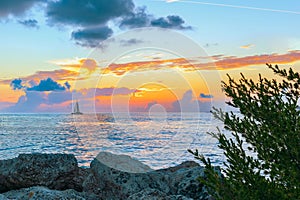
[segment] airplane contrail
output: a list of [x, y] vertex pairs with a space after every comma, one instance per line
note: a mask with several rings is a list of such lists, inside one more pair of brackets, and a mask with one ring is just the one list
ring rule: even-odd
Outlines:
[[288, 10], [273, 9], [269, 8], [253, 7], [249, 6], [235, 5], [229, 4], [213, 3], [200, 1], [184, 0], [152, 0], [155, 1], [163, 1], [169, 3], [175, 3], [173, 2], [182, 3], [187, 3], [198, 4], [214, 6], [224, 7], [237, 8], [241, 9], [256, 10], [264, 11], [275, 12], [284, 13], [295, 14], [300, 15], [300, 12]]

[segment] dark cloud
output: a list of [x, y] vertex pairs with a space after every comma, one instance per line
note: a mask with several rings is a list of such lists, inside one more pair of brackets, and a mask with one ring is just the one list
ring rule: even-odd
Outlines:
[[150, 23], [152, 16], [146, 13], [146, 7], [141, 7], [143, 8], [137, 8], [136, 12], [134, 12], [129, 15], [124, 17], [121, 22], [120, 25], [121, 28], [136, 28], [145, 27], [150, 25]]
[[61, 85], [50, 78], [48, 78], [44, 80], [41, 80], [39, 84], [35, 86], [27, 88], [27, 91], [37, 91], [41, 92], [46, 91], [65, 91], [66, 89], [66, 87]]
[[[172, 15], [165, 17], [156, 18], [146, 12], [146, 7], [135, 7], [133, 0], [0, 0], [0, 17], [7, 17], [10, 15], [20, 15], [24, 13], [38, 2], [44, 2], [46, 6], [42, 7], [49, 25], [54, 26], [67, 26], [72, 28], [73, 30], [71, 37], [74, 39], [76, 44], [88, 47], [95, 47], [99, 45], [99, 43], [108, 38], [113, 34], [113, 30], [109, 26], [110, 21], [121, 28], [125, 28], [127, 29], [145, 27], [157, 27], [183, 30], [192, 28], [190, 26], [186, 26], [184, 21], [180, 16]], [[18, 20], [19, 23], [27, 27], [38, 27], [38, 22], [33, 19]], [[134, 43], [128, 43], [124, 45], [130, 45]]]
[[12, 89], [23, 89], [26, 95], [21, 96], [16, 104], [10, 105], [0, 111], [7, 112], [20, 112], [31, 113], [44, 111], [47, 112], [57, 112], [55, 111], [62, 112], [68, 112], [70, 108], [59, 107], [53, 108], [52, 105], [55, 104], [60, 104], [72, 100], [72, 94], [69, 90], [70, 86], [69, 82], [65, 82], [64, 86], [63, 86], [49, 78], [48, 79], [42, 80], [37, 84], [33, 81], [26, 82], [32, 87], [27, 87], [22, 85], [22, 79], [16, 79], [11, 82]]
[[185, 29], [191, 29], [191, 26], [184, 26], [185, 22], [180, 16], [174, 15], [170, 15], [166, 17], [160, 17], [162, 18], [155, 19], [151, 21], [151, 26], [163, 28], [176, 29], [182, 30]]
[[3, 17], [7, 17], [10, 15], [14, 15], [16, 16], [24, 14], [27, 10], [34, 6], [36, 3], [40, 2], [44, 2], [47, 0], [1, 0], [0, 3], [0, 18]]
[[132, 14], [135, 6], [132, 0], [64, 0], [60, 0], [58, 1], [53, 1], [49, 2], [46, 11], [46, 15], [50, 24], [55, 25], [66, 25], [76, 27], [80, 27], [80, 29], [72, 32], [72, 39], [74, 39], [78, 45], [89, 47], [97, 47], [99, 43], [108, 38], [113, 34], [113, 30], [107, 26], [108, 22], [117, 18], [122, 18]]
[[199, 97], [202, 98], [210, 99], [213, 98], [213, 95], [208, 94], [200, 93]]
[[[7, 106], [7, 107], [0, 111], [3, 111], [1, 112], [25, 113], [46, 112], [71, 112], [71, 107], [66, 105], [67, 102], [72, 100], [72, 93], [69, 91], [59, 91], [61, 92], [52, 91], [48, 94], [44, 92], [36, 91], [29, 91], [25, 90], [25, 95], [21, 96], [16, 104]], [[57, 104], [54, 106], [52, 105]]]
[[70, 86], [69, 82], [65, 82], [64, 85], [68, 90], [71, 88], [71, 84]]
[[10, 85], [13, 90], [20, 90], [24, 88], [24, 86], [22, 84], [22, 80], [20, 79], [15, 79], [11, 81]]
[[121, 40], [120, 43], [121, 46], [129, 46], [139, 44], [144, 42], [144, 41], [132, 38], [132, 39], [125, 40]]
[[112, 19], [130, 14], [134, 8], [134, 3], [130, 0], [62, 0], [58, 1], [53, 1], [49, 2], [46, 13], [51, 24], [56, 24], [82, 26], [89, 26], [94, 25], [105, 24]]
[[124, 17], [121, 22], [120, 25], [121, 28], [130, 28], [151, 27], [157, 27], [162, 28], [177, 29], [182, 30], [187, 29], [191, 29], [191, 26], [184, 26], [185, 22], [180, 16], [176, 15], [170, 15], [166, 17], [155, 18], [151, 15], [146, 12], [146, 8], [144, 6], [143, 8], [139, 8], [128, 16]]
[[100, 44], [99, 43], [106, 39], [110, 37], [113, 33], [112, 29], [106, 26], [101, 26], [103, 27], [90, 28], [82, 29], [72, 32], [72, 39], [76, 40], [78, 45], [92, 47], [96, 47]]
[[34, 19], [29, 19], [27, 20], [19, 20], [18, 22], [23, 25], [30, 28], [39, 28], [38, 23], [38, 21]]
[[[107, 26], [109, 21], [120, 21], [119, 28], [136, 28], [153, 26], [155, 27], [177, 29], [189, 29], [192, 27], [184, 26], [185, 22], [181, 17], [173, 15], [156, 19], [150, 14], [146, 13], [146, 7], [140, 7], [136, 8], [132, 0], [59, 0], [49, 2], [46, 11], [46, 15], [50, 24], [55, 25], [65, 25], [80, 28], [79, 30], [72, 32], [72, 37], [78, 45], [90, 47], [96, 47], [101, 42], [109, 37], [113, 34], [113, 30]], [[132, 44], [131, 42], [124, 45]]]

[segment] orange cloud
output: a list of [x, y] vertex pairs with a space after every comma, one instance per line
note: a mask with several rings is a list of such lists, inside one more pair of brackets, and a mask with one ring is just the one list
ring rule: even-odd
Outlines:
[[172, 102], [176, 101], [177, 97], [175, 93], [170, 89], [162, 86], [153, 84], [148, 85], [138, 89], [136, 93], [130, 97], [129, 104], [131, 112], [132, 111], [148, 111], [152, 105], [153, 106], [155, 104], [159, 104], [163, 106], [166, 110], [170, 111]]
[[62, 69], [58, 70], [50, 71], [39, 71], [34, 74], [35, 75], [28, 76], [24, 79], [27, 80], [40, 80], [45, 79], [49, 77], [50, 77], [54, 80], [58, 81], [69, 80], [76, 80], [79, 74], [78, 72]]
[[65, 69], [74, 70], [75, 68], [75, 71], [84, 70], [88, 71], [90, 73], [94, 72], [98, 67], [99, 67], [97, 63], [94, 59], [86, 58], [81, 58], [83, 59], [71, 60], [65, 60], [51, 61], [51, 63], [55, 64]]
[[[16, 77], [21, 79], [25, 82], [29, 82], [33, 81], [33, 82], [37, 83], [41, 80], [43, 80], [49, 78], [49, 77], [56, 81], [73, 81], [78, 80], [78, 76], [81, 74], [78, 72], [62, 69], [58, 70], [50, 71], [39, 71], [32, 75], [31, 75], [24, 77]], [[4, 80], [0, 80], [0, 83], [4, 84], [9, 85], [13, 79], [8, 79]]]
[[261, 65], [266, 63], [283, 64], [292, 63], [300, 60], [300, 51], [291, 51], [286, 54], [270, 54], [258, 55], [242, 57], [231, 58], [222, 60], [215, 62], [216, 65], [218, 69], [229, 69], [242, 67], [254, 65]]
[[[55, 81], [59, 82], [64, 83], [67, 81], [71, 81], [78, 80], [79, 73], [77, 72], [61, 69], [62, 70], [46, 71], [39, 71], [32, 75], [31, 75], [24, 77], [15, 77], [21, 79], [24, 86], [29, 87], [36, 85], [42, 80], [48, 79], [49, 77]], [[5, 98], [0, 98], [0, 102], [6, 102], [17, 103], [24, 95], [25, 91], [21, 90], [15, 91], [11, 89], [10, 85], [13, 79], [7, 79], [5, 80], [0, 80], [0, 86], [2, 83], [4, 88], [6, 89], [1, 92], [5, 95], [2, 96]], [[0, 104], [0, 109], [2, 109], [6, 107]], [[11, 107], [15, 107], [13, 106], [11, 105]]]
[[123, 63], [119, 64], [115, 63], [111, 64], [106, 68], [103, 71], [104, 74], [112, 73], [119, 76], [124, 74], [130, 71], [136, 71], [155, 70], [167, 68], [180, 68], [184, 69], [188, 71], [201, 70], [221, 70], [230, 69], [248, 66], [257, 65], [263, 65], [266, 63], [285, 64], [300, 61], [300, 50], [296, 50], [294, 51], [290, 51], [285, 54], [269, 54], [240, 57], [228, 56], [218, 55], [206, 58], [206, 60], [216, 60], [213, 62], [200, 62], [200, 60], [205, 58], [192, 59], [178, 58], [177, 59], [161, 60], [147, 61], [139, 62]]
[[140, 62], [122, 63], [121, 64], [113, 63], [111, 64], [103, 70], [103, 73], [107, 74], [108, 73], [113, 73], [117, 75], [122, 75], [129, 71], [139, 71], [152, 70], [156, 70], [164, 68], [167, 66], [175, 66], [184, 63], [189, 62], [184, 58], [178, 58], [176, 59], [164, 60], [144, 61]]

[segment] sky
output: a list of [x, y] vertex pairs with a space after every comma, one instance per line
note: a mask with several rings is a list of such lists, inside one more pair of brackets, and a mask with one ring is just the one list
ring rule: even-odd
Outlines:
[[220, 87], [222, 81], [227, 79], [226, 73], [230, 75], [237, 80], [241, 73], [250, 78], [257, 80], [259, 73], [268, 78], [274, 78], [273, 74], [264, 63], [277, 64], [283, 68], [291, 67], [296, 71], [300, 71], [300, 5], [297, 0], [275, 1], [268, 0], [262, 1], [255, 0], [251, 1], [217, 0], [205, 1], [193, 0], [29, 0], [1, 0], [0, 5], [0, 50], [1, 54], [0, 71], [0, 113], [70, 113], [75, 101], [79, 101], [81, 110], [86, 113], [101, 112], [147, 112], [151, 111], [164, 112], [188, 112], [209, 111], [212, 106], [223, 106], [226, 99]]

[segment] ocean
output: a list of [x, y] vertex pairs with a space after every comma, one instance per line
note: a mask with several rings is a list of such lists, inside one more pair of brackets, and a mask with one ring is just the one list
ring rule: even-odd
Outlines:
[[202, 113], [110, 113], [75, 115], [65, 114], [0, 114], [0, 160], [13, 158], [17, 156], [21, 153], [63, 153], [74, 154], [78, 160], [79, 166], [88, 167], [90, 163], [97, 155], [101, 151], [106, 151], [117, 154], [126, 154], [140, 161], [154, 169], [158, 169], [173, 166], [187, 160], [194, 160], [193, 156], [186, 149], [198, 149], [200, 153], [209, 157], [215, 165], [222, 165], [224, 158], [222, 152], [217, 146], [217, 140], [211, 137], [207, 132], [215, 132], [217, 127], [222, 128], [222, 123], [213, 118], [211, 113]]

